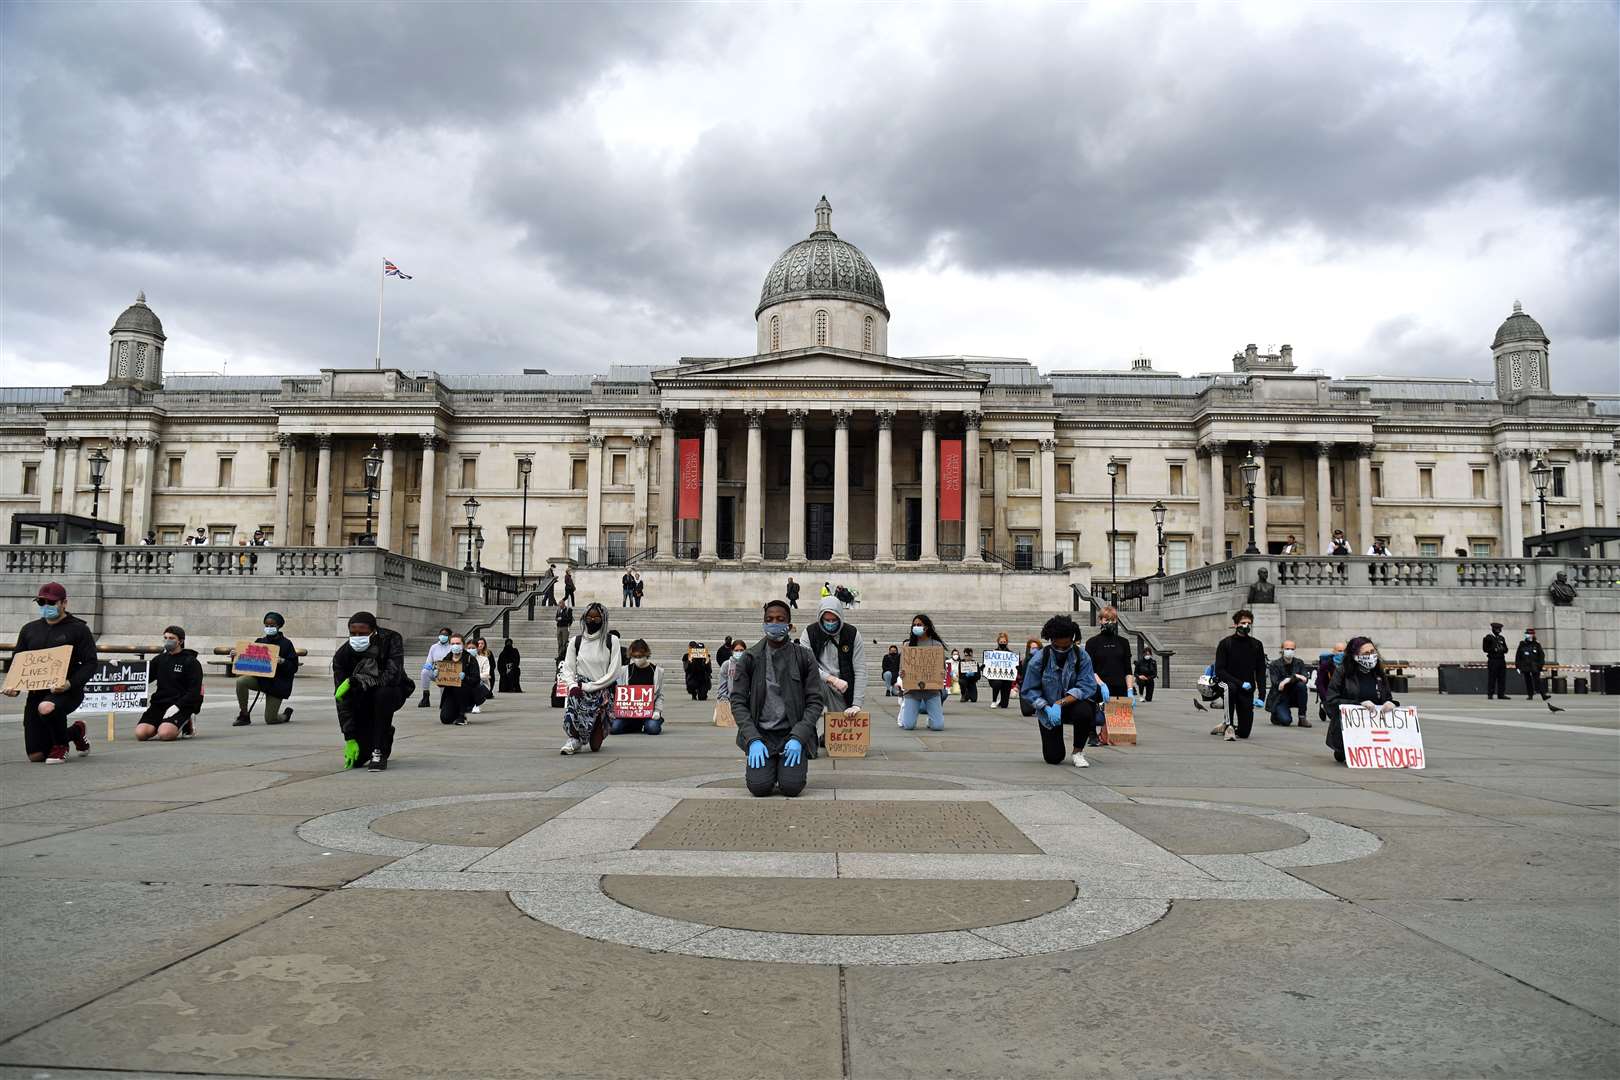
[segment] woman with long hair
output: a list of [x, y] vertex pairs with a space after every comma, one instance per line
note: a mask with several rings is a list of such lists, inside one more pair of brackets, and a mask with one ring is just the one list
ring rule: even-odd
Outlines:
[[[920, 711], [927, 711], [929, 729], [935, 731], [943, 730], [944, 724], [942, 690], [938, 688], [927, 690], [919, 690], [906, 686], [900, 709], [899, 726], [906, 730], [915, 730]], [[938, 647], [944, 650], [945, 644], [940, 638], [929, 615], [919, 613], [913, 617], [909, 638], [905, 643], [905, 647]]]
[[1326, 742], [1333, 752], [1335, 760], [1343, 764], [1346, 759], [1341, 728], [1340, 709], [1346, 706], [1361, 706], [1380, 713], [1390, 711], [1399, 704], [1391, 695], [1389, 682], [1375, 644], [1368, 636], [1357, 636], [1348, 641], [1344, 653], [1345, 659], [1329, 680], [1325, 706], [1329, 719]]

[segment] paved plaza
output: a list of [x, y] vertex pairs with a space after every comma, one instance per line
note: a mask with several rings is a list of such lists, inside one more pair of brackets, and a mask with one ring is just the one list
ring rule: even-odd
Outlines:
[[436, 711], [407, 706], [387, 773], [344, 772], [331, 704], [314, 676], [300, 680], [292, 725], [233, 729], [228, 684], [214, 679], [195, 740], [137, 745], [128, 716], [109, 745], [105, 717], [89, 717], [93, 754], [51, 767], [24, 762], [17, 701], [0, 703], [0, 1077], [899, 1077], [1193, 1076], [1610, 1077], [1620, 1074], [1620, 708], [1615, 697], [1563, 697], [1556, 717], [1539, 704], [1408, 694], [1425, 716], [1426, 773], [1351, 771], [1333, 763], [1321, 733], [1258, 724], [1249, 743], [1222, 743], [1182, 690], [1139, 708], [1140, 745], [1093, 750], [1091, 769], [1043, 765], [1032, 719], [953, 700], [943, 733], [898, 731], [891, 698], [874, 711], [872, 752], [865, 760], [815, 760], [801, 800], [753, 800], [741, 786], [742, 755], [702, 704], [672, 696], [664, 735], [610, 737], [599, 754], [559, 757], [560, 715], [541, 693], [499, 697], [465, 728], [441, 727]]

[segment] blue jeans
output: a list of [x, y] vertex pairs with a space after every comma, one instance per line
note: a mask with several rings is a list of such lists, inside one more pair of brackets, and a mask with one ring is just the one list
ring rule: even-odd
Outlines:
[[1276, 707], [1272, 712], [1271, 718], [1273, 723], [1280, 726], [1292, 726], [1294, 722], [1293, 711], [1297, 709], [1302, 713], [1308, 706], [1308, 694], [1304, 684], [1295, 684], [1279, 696]]
[[920, 711], [926, 710], [928, 717], [928, 728], [935, 731], [943, 730], [944, 724], [943, 710], [940, 695], [936, 693], [929, 693], [925, 696], [908, 693], [903, 697], [900, 714], [900, 726], [906, 730], [915, 730]]
[[631, 719], [614, 717], [611, 721], [610, 729], [612, 734], [617, 735], [637, 733], [652, 735], [660, 735], [662, 724], [662, 719]]
[[884, 671], [882, 675], [885, 687], [885, 696], [893, 696], [894, 690], [895, 674], [890, 671]]

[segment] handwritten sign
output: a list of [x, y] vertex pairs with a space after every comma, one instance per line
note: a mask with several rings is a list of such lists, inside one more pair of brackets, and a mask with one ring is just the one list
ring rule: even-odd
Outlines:
[[434, 684], [439, 687], [458, 688], [463, 685], [463, 669], [460, 660], [447, 658], [434, 663]]
[[1417, 710], [1414, 706], [1400, 707], [1384, 713], [1369, 710], [1361, 706], [1345, 706], [1340, 709], [1340, 722], [1347, 764], [1352, 768], [1424, 770], [1425, 758]]
[[907, 691], [938, 690], [943, 689], [945, 676], [945, 649], [941, 646], [905, 647], [900, 649], [901, 661], [901, 681]]
[[959, 667], [959, 673], [962, 678], [971, 678], [978, 675], [978, 664], [971, 660], [961, 660]]
[[51, 689], [65, 680], [71, 663], [73, 647], [69, 644], [51, 648], [25, 651], [15, 654], [3, 685], [4, 690], [34, 691]]
[[85, 697], [80, 709], [88, 713], [143, 712], [140, 699], [147, 694], [148, 667], [138, 661], [120, 660], [99, 660], [86, 686]]
[[708, 652], [706, 646], [688, 649], [688, 659], [695, 661], [708, 660]]
[[617, 717], [623, 719], [651, 719], [654, 713], [655, 689], [651, 684], [616, 686], [614, 698], [614, 712]]
[[715, 705], [713, 722], [715, 727], [725, 727], [732, 728], [736, 726], [730, 702], [722, 698]]
[[1104, 707], [1106, 740], [1110, 745], [1137, 745], [1137, 736], [1133, 703], [1127, 698], [1111, 698]]
[[246, 641], [239, 641], [234, 648], [234, 659], [232, 665], [232, 674], [239, 676], [245, 675], [272, 678], [279, 660], [279, 651], [273, 649], [269, 644]]
[[1015, 652], [1000, 650], [989, 650], [982, 655], [985, 679], [993, 681], [1014, 681], [1017, 676], [1018, 656]]
[[826, 746], [829, 756], [835, 758], [865, 758], [870, 747], [871, 731], [870, 716], [865, 710], [850, 717], [840, 710], [826, 714]]

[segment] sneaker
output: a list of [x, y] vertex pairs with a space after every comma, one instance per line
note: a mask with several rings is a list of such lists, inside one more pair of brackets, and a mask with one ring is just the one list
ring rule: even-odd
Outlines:
[[290, 722], [293, 710], [290, 708], [284, 708], [278, 715], [272, 716], [266, 719], [266, 724], [273, 725], [284, 724]]
[[468, 722], [465, 716], [458, 717], [454, 722], [452, 726], [466, 726]]
[[381, 751], [374, 749], [366, 766], [368, 771], [384, 771], [386, 768], [386, 759], [383, 758]]
[[1225, 741], [1236, 741], [1237, 737], [1234, 730], [1228, 724], [1224, 737]]
[[1225, 733], [1227, 725], [1224, 722], [1211, 729], [1210, 734], [1213, 736], [1219, 736]]
[[475, 715], [481, 713], [481, 707], [475, 704], [471, 709], [471, 713]]
[[87, 729], [84, 721], [75, 721], [69, 727], [70, 740], [80, 756], [88, 755], [91, 749], [87, 739]]
[[1090, 766], [1082, 751], [1078, 750], [1073, 753], [1072, 764], [1078, 768], [1086, 768]]
[[194, 733], [193, 719], [188, 718], [185, 722], [181, 729], [180, 736], [181, 739], [188, 739], [193, 737]]
[[575, 754], [580, 748], [580, 741], [574, 738], [568, 738], [560, 749], [560, 753], [565, 756], [570, 756]]
[[53, 746], [47, 754], [44, 763], [48, 764], [66, 762], [68, 746], [60, 745], [58, 746]]

